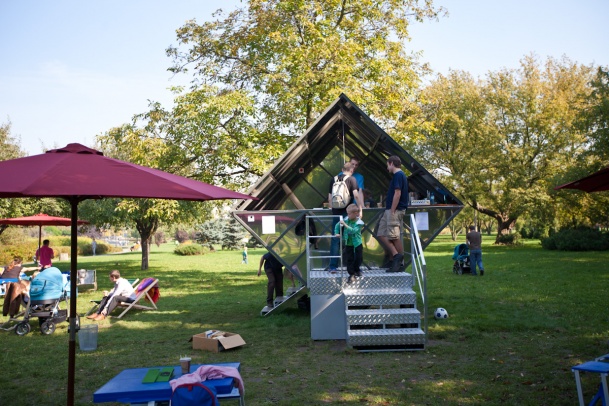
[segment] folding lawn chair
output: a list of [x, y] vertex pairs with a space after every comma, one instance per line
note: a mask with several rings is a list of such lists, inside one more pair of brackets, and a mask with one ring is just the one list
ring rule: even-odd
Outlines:
[[[87, 316], [91, 314], [97, 310], [101, 301], [102, 300], [92, 300], [89, 302], [94, 303], [93, 307], [84, 315]], [[127, 281], [133, 286], [134, 286], [139, 282], [139, 278], [131, 279], [127, 278]]]
[[[150, 291], [154, 288], [158, 288], [158, 279], [152, 278], [144, 278], [136, 287], [135, 285], [136, 298], [133, 302], [129, 303], [123, 302], [119, 303], [118, 307], [123, 307], [127, 308], [116, 318], [121, 318], [125, 314], [131, 309], [134, 308], [140, 310], [158, 310], [155, 302], [158, 298], [153, 298]], [[142, 298], [146, 298], [150, 302], [151, 306], [147, 306], [139, 303]]]

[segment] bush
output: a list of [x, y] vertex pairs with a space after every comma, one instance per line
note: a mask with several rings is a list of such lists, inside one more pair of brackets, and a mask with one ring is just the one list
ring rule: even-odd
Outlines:
[[188, 232], [187, 232], [183, 230], [176, 230], [174, 237], [179, 243], [183, 243], [189, 239], [189, 237]]
[[204, 247], [199, 244], [189, 244], [185, 245], [181, 245], [175, 248], [174, 253], [178, 255], [186, 256], [193, 255], [203, 255], [209, 252], [209, 248]]
[[[92, 239], [88, 238], [79, 237], [78, 242], [78, 251], [79, 255], [91, 256], [93, 255], [92, 246]], [[104, 241], [96, 240], [96, 255], [101, 255], [106, 254], [110, 252], [122, 252], [122, 248], [118, 247], [113, 247], [105, 242]]]
[[549, 237], [542, 240], [542, 248], [550, 250], [573, 251], [602, 251], [609, 250], [609, 236], [595, 229], [584, 227], [579, 228], [563, 229]]
[[499, 236], [496, 241], [497, 244], [508, 245], [518, 245], [522, 243], [520, 241], [521, 235], [517, 232], [509, 234], [504, 234]]
[[13, 258], [17, 256], [22, 258], [24, 263], [33, 262], [33, 258], [38, 247], [38, 241], [32, 239], [25, 242], [21, 242], [17, 244], [4, 245], [0, 245], [0, 266], [4, 266], [9, 264], [13, 259]]

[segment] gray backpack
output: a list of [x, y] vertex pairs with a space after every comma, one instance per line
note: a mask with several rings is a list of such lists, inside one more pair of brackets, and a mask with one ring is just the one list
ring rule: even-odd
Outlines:
[[345, 208], [350, 203], [351, 197], [348, 186], [345, 181], [350, 176], [346, 175], [340, 175], [335, 177], [334, 178], [334, 182], [332, 188], [332, 198], [331, 207], [335, 209], [341, 209]]

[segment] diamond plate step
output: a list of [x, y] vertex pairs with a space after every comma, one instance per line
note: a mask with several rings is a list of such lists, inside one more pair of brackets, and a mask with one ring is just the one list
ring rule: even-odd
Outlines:
[[348, 345], [352, 347], [391, 346], [425, 345], [425, 333], [419, 328], [402, 328], [398, 329], [380, 329], [358, 330], [348, 330]]
[[407, 272], [393, 273], [387, 273], [382, 269], [362, 270], [362, 277], [358, 277], [353, 283], [347, 285], [348, 273], [345, 271], [338, 271], [333, 273], [323, 270], [312, 270], [309, 276], [308, 286], [312, 295], [321, 294], [335, 294], [339, 293], [344, 289], [355, 289], [353, 288], [368, 289], [401, 288], [412, 288], [413, 284], [413, 276]]
[[344, 290], [345, 298], [345, 302], [347, 306], [359, 306], [382, 305], [416, 305], [417, 294], [412, 289], [406, 288], [376, 289], [367, 289], [365, 290], [349, 288]]
[[368, 325], [391, 324], [420, 324], [420, 312], [413, 308], [401, 308], [399, 309], [372, 309], [350, 310], [346, 310], [347, 321], [348, 325]]

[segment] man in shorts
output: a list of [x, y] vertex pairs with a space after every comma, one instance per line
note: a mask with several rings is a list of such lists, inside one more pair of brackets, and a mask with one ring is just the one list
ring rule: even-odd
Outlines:
[[404, 255], [404, 251], [402, 238], [403, 228], [403, 218], [409, 202], [408, 184], [408, 180], [401, 168], [401, 159], [397, 156], [390, 156], [387, 161], [387, 169], [393, 176], [387, 193], [386, 202], [386, 206], [384, 214], [380, 221], [377, 236], [389, 251], [392, 257], [392, 260], [386, 272], [399, 272], [404, 271], [403, 263]]

